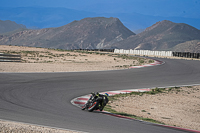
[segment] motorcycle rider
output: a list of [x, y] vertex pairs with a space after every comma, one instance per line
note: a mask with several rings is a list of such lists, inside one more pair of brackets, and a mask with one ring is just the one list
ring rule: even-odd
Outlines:
[[105, 107], [109, 100], [108, 101], [108, 97], [109, 95], [107, 93], [103, 94], [99, 94], [97, 91], [96, 96], [97, 97], [100, 99], [99, 110], [102, 111], [104, 107]]
[[[109, 100], [108, 101], [108, 97], [109, 95], [107, 93], [103, 94], [99, 94], [97, 91], [96, 93], [92, 92], [91, 94], [92, 94], [89, 100], [91, 100], [94, 96], [94, 98], [99, 100], [100, 101], [99, 106], [99, 110], [102, 111], [104, 107], [105, 107]], [[83, 111], [85, 108], [82, 108]]]

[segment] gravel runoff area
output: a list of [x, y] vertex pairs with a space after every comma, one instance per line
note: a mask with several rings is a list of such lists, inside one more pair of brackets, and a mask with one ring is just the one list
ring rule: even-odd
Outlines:
[[139, 65], [153, 63], [153, 60], [140, 58], [138, 57], [131, 57], [124, 55], [115, 54], [110, 52], [110, 53], [95, 52], [81, 51], [74, 52], [68, 51], [58, 50], [39, 48], [30, 47], [8, 46], [4, 45], [0, 45], [0, 53], [19, 54], [21, 55], [22, 62], [19, 63], [15, 62], [1, 62], [0, 65], [0, 72], [64, 72], [85, 71], [89, 71], [110, 70], [127, 69], [131, 66], [137, 66]]
[[68, 130], [53, 128], [47, 127], [35, 125], [28, 124], [22, 123], [17, 122], [9, 121], [0, 120], [0, 133], [80, 133], [77, 131]]
[[[12, 46], [0, 45], [0, 53], [19, 54], [21, 55], [22, 62], [19, 63], [15, 62], [0, 62], [0, 72], [62, 72], [85, 71], [89, 71], [110, 70], [127, 69], [131, 66], [135, 66], [152, 63], [152, 60], [135, 57], [128, 58], [128, 56], [119, 55], [111, 53], [93, 52], [81, 51], [75, 52], [59, 50], [47, 49], [41, 48]], [[11, 133], [9, 132], [18, 133], [73, 133], [77, 131], [70, 131], [45, 127], [27, 124], [0, 120], [0, 133]]]
[[166, 88], [166, 91], [153, 95], [149, 94], [137, 95], [133, 95], [117, 98], [119, 99], [112, 101], [114, 102], [108, 102], [111, 107], [111, 108], [119, 112], [135, 115], [140, 117], [153, 119], [166, 124], [169, 125], [183, 128], [195, 130], [199, 130], [200, 132], [200, 86], [187, 86], [189, 87]]

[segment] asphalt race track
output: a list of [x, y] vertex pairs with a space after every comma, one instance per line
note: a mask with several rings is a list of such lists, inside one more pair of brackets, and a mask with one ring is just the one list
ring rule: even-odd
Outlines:
[[185, 85], [200, 84], [200, 61], [186, 60], [162, 59], [158, 59], [165, 62], [165, 64], [157, 66], [134, 69], [107, 71], [85, 72], [48, 73], [0, 73], [0, 119], [10, 120], [29, 123], [75, 130], [86, 132], [99, 133], [134, 133], [154, 133], [158, 132], [167, 133], [173, 133], [184, 132], [182, 131], [158, 126], [154, 126], [147, 123], [134, 120], [130, 120], [122, 119], [95, 112], [91, 113], [86, 111], [83, 111], [70, 103], [73, 98], [87, 94], [94, 91], [102, 92], [105, 91], [128, 89], [159, 87]]

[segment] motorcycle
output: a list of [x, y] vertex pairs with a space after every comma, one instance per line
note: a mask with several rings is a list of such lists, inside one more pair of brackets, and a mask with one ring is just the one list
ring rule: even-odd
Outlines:
[[96, 98], [92, 96], [86, 103], [82, 108], [82, 110], [86, 110], [85, 109], [89, 111], [90, 112], [95, 111], [93, 110], [98, 110], [100, 107], [100, 103], [102, 99], [98, 97]]

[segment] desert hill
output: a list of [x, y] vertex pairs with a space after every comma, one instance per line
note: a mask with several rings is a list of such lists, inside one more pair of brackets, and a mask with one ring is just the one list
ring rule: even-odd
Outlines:
[[[182, 23], [174, 23], [170, 21], [164, 20], [165, 21], [158, 22], [150, 27], [149, 27], [144, 31], [134, 36], [132, 36], [127, 39], [115, 44], [114, 46], [119, 48], [128, 49], [134, 49], [153, 50], [172, 50], [176, 45], [180, 44], [179, 47], [181, 47], [182, 43], [189, 41], [196, 40], [200, 40], [200, 30], [197, 29], [189, 25]], [[190, 51], [192, 50], [188, 49], [186, 50]], [[200, 52], [200, 48], [198, 51]]]
[[2, 21], [4, 20], [0, 20], [0, 34], [1, 34], [14, 31], [22, 29], [26, 29], [26, 26], [21, 24], [17, 24], [16, 22], [8, 20]]
[[172, 51], [181, 52], [185, 52], [196, 53], [200, 53], [200, 40], [193, 40], [191, 41], [187, 41], [183, 43], [181, 43], [172, 48]]
[[37, 30], [26, 30], [18, 32], [14, 34], [6, 35], [1, 35], [0, 38], [0, 45], [11, 45], [41, 47], [51, 48], [70, 49], [101, 49], [105, 47], [112, 47], [112, 43], [113, 44], [120, 41], [125, 39], [130, 36], [135, 34], [124, 26], [118, 18], [110, 18], [99, 17], [95, 18], [86, 18], [79, 21], [74, 21], [68, 24], [61, 27], [55, 28], [48, 28]]

